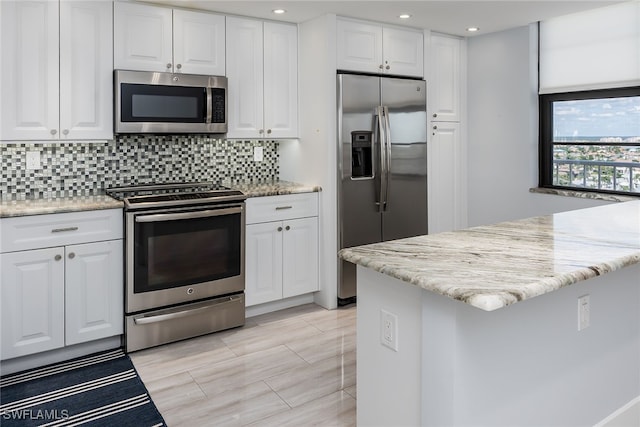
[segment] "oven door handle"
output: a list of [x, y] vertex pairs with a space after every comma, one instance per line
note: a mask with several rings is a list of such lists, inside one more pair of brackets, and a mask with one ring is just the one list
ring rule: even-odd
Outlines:
[[212, 309], [214, 307], [229, 303], [234, 302], [241, 298], [240, 296], [231, 296], [223, 299], [219, 299], [212, 303], [202, 307], [178, 311], [170, 313], [146, 316], [142, 316], [134, 319], [135, 324], [142, 325], [155, 323], [180, 318], [192, 316]]
[[232, 208], [218, 209], [177, 213], [157, 214], [135, 216], [135, 222], [140, 223], [146, 223], [167, 221], [180, 220], [184, 220], [202, 218], [211, 217], [241, 213], [243, 208], [241, 207], [236, 207]]

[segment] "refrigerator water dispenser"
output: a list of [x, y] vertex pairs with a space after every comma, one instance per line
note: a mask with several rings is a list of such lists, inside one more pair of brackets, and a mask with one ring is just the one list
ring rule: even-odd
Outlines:
[[351, 162], [352, 164], [351, 177], [355, 179], [362, 178], [373, 178], [373, 140], [371, 131], [351, 131]]

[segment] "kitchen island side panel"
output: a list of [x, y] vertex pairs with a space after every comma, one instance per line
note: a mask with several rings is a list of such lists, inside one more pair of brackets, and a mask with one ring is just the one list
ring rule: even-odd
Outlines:
[[[492, 312], [486, 312], [362, 267], [358, 265], [358, 425], [380, 425], [387, 421], [396, 425], [455, 426], [540, 426], [594, 425], [640, 395], [640, 265], [634, 265]], [[398, 315], [398, 353], [380, 344], [380, 308]], [[591, 325], [578, 332], [578, 296], [591, 295]]]

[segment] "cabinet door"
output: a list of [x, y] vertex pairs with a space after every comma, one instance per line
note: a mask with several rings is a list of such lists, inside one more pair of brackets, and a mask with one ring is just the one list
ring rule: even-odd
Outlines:
[[432, 122], [431, 128], [432, 134], [429, 153], [428, 206], [429, 234], [456, 230], [465, 227], [464, 202], [465, 197], [464, 172], [464, 154], [462, 150], [459, 124], [454, 122]]
[[112, 7], [109, 2], [97, 2], [93, 1], [77, 2], [60, 2], [60, 139], [113, 139], [113, 133], [113, 66]]
[[283, 294], [282, 285], [282, 256], [283, 228], [281, 222], [270, 222], [246, 226], [245, 290], [246, 305], [249, 306], [281, 299]]
[[382, 44], [382, 27], [377, 24], [372, 24], [354, 20], [339, 18], [337, 21], [337, 69], [344, 70], [357, 71], [375, 73], [380, 73], [383, 71]]
[[460, 64], [461, 46], [462, 40], [454, 37], [435, 35], [431, 35], [431, 60], [429, 61], [431, 70], [431, 84], [428, 90], [429, 94], [429, 101], [433, 119], [439, 121], [460, 121]]
[[149, 71], [171, 71], [173, 66], [172, 45], [172, 9], [125, 2], [114, 2], [114, 69]]
[[384, 72], [389, 74], [418, 77], [423, 78], [424, 60], [424, 40], [422, 32], [388, 27], [383, 27], [383, 50]]
[[216, 75], [225, 76], [225, 17], [221, 15], [180, 10], [173, 10], [173, 45], [174, 71], [193, 74]]
[[264, 22], [264, 125], [266, 138], [296, 138], [298, 134], [298, 99], [297, 58], [297, 27], [294, 25]]
[[263, 118], [263, 55], [263, 23], [257, 20], [228, 17], [226, 23], [226, 50], [227, 54], [228, 102], [229, 114], [227, 138], [252, 138], [263, 137], [264, 133]]
[[2, 360], [58, 348], [64, 347], [64, 268], [63, 247], [0, 254], [1, 273], [0, 278], [1, 312], [1, 356]]
[[66, 345], [70, 345], [112, 336], [122, 334], [123, 330], [124, 285], [123, 280], [123, 240], [118, 240], [107, 241], [67, 246], [65, 250], [65, 267], [66, 289], [65, 296], [66, 318]]
[[2, 108], [0, 131], [0, 140], [46, 140], [58, 138], [59, 118], [58, 102], [59, 98], [59, 30], [58, 3], [46, 1], [1, 1], [0, 6], [0, 26], [2, 65], [0, 69], [0, 88]]
[[283, 297], [290, 297], [316, 291], [318, 290], [318, 217], [312, 217], [294, 220], [284, 221], [283, 248]]

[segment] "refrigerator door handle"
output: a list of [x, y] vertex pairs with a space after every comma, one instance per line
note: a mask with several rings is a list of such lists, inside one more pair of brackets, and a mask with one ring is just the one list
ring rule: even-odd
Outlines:
[[385, 140], [385, 160], [386, 162], [384, 166], [385, 172], [385, 190], [383, 206], [383, 210], [387, 210], [388, 203], [390, 194], [390, 187], [389, 183], [391, 171], [391, 135], [389, 115], [388, 107], [384, 105], [383, 109], [385, 133], [384, 142]]
[[388, 181], [386, 167], [387, 161], [386, 156], [387, 152], [386, 147], [386, 136], [384, 116], [384, 110], [382, 106], [378, 106], [376, 109], [376, 116], [380, 153], [380, 167], [379, 172], [380, 182], [378, 204], [377, 202], [379, 212], [382, 212], [385, 208], [387, 189], [387, 185]]

